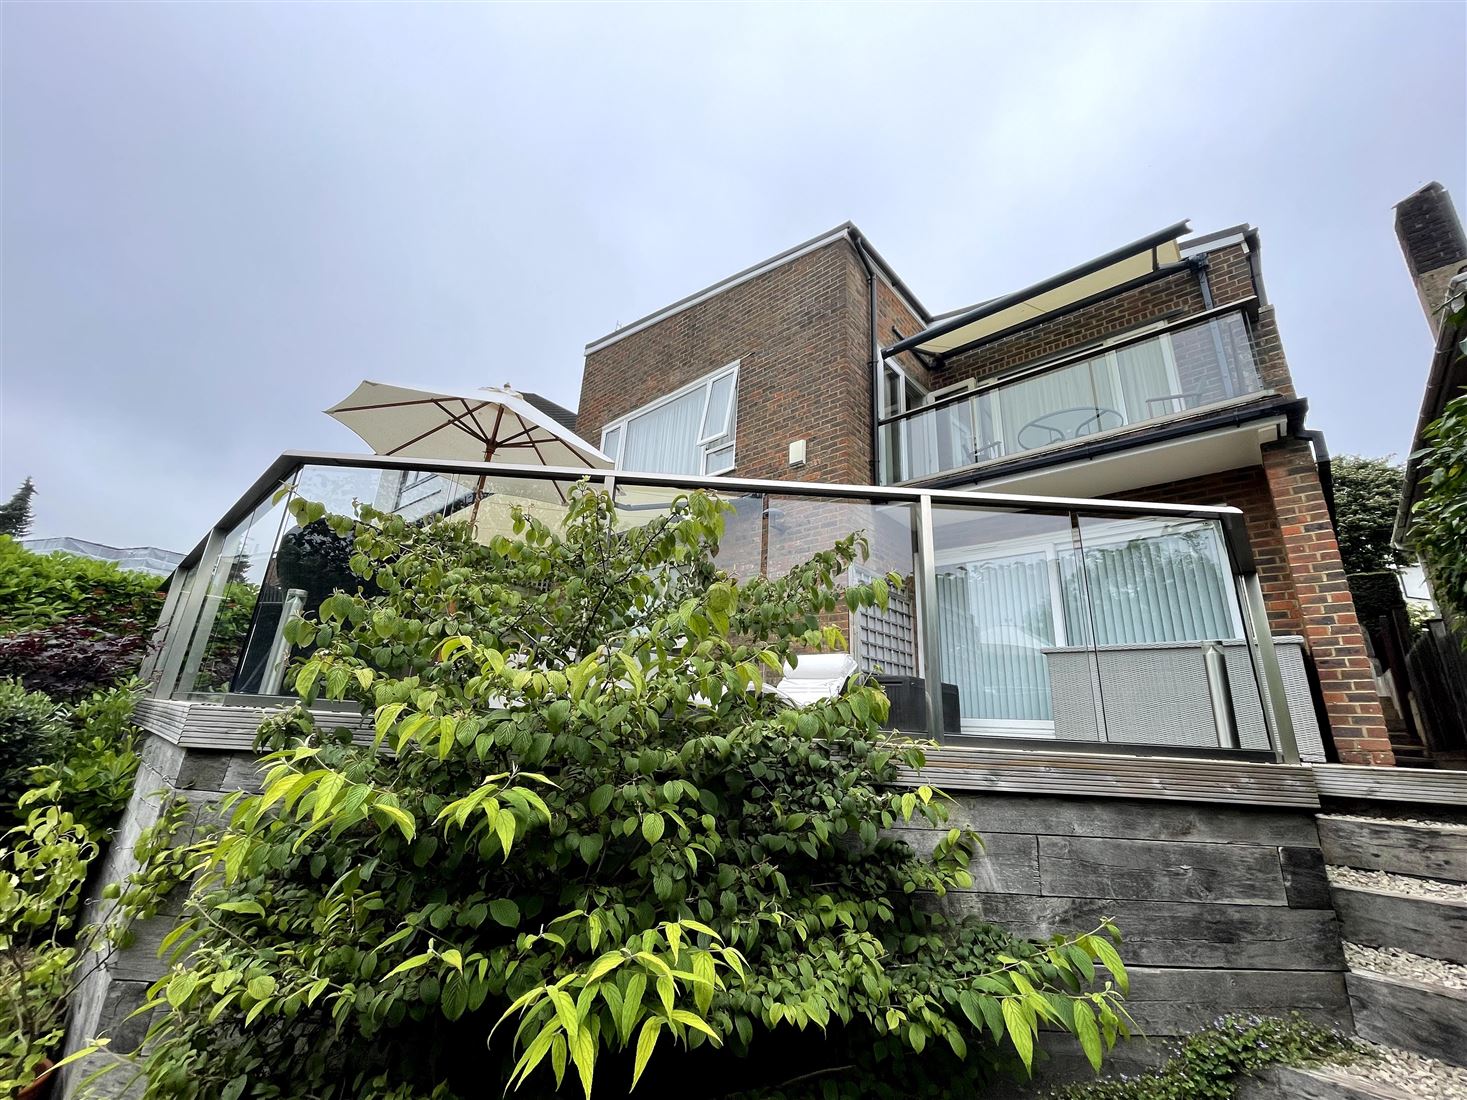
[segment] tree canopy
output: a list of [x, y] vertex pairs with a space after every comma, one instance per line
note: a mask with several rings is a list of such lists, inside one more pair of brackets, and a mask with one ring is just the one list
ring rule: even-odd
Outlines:
[[1426, 429], [1428, 444], [1422, 455], [1421, 496], [1413, 508], [1412, 543], [1425, 561], [1435, 595], [1460, 616], [1467, 616], [1467, 395], [1448, 402], [1442, 416]]
[[[679, 498], [664, 515], [622, 527], [608, 495], [581, 485], [559, 530], [516, 512], [513, 535], [478, 544], [465, 524], [417, 526], [366, 507], [355, 520], [297, 500], [295, 518], [350, 538], [357, 592], [338, 591], [288, 631], [306, 658], [293, 680], [303, 705], [264, 727], [268, 772], [262, 793], [235, 802], [171, 938], [173, 968], [152, 990], [157, 1016], [144, 1066], [152, 1096], [454, 1098], [492, 1093], [667, 1096], [901, 1097], [962, 1095], [1000, 1070], [1029, 1064], [1041, 1025], [1071, 1031], [1094, 1062], [1124, 1031], [1124, 973], [1109, 926], [1040, 944], [947, 912], [949, 891], [967, 885], [975, 835], [946, 827], [942, 793], [899, 782], [899, 767], [921, 765], [921, 746], [881, 730], [888, 702], [875, 685], [855, 682], [831, 701], [793, 709], [760, 688], [799, 654], [844, 644], [833, 618], [843, 609], [883, 604], [894, 578], [841, 588], [864, 543], [852, 535], [781, 577], [736, 580], [716, 568], [724, 505], [699, 493]], [[363, 744], [312, 719], [308, 703], [352, 700], [373, 716], [375, 744]], [[931, 826], [920, 852], [888, 830], [904, 822]]]
[[1410, 563], [1410, 556], [1392, 544], [1392, 535], [1404, 488], [1404, 468], [1389, 459], [1344, 454], [1331, 462], [1334, 484], [1335, 522], [1341, 555], [1347, 575], [1381, 572]]

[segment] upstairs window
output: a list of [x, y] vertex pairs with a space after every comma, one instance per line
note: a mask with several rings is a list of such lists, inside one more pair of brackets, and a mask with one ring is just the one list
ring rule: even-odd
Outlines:
[[733, 470], [735, 463], [734, 443], [738, 365], [737, 361], [604, 426], [600, 446], [618, 468], [642, 472], [713, 476]]

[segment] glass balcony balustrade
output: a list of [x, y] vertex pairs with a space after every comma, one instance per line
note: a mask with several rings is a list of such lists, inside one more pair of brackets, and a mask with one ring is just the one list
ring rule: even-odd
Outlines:
[[[1255, 753], [1261, 758], [1296, 759], [1292, 728], [1241, 515], [1234, 509], [1073, 501], [899, 488], [830, 486], [597, 471], [590, 483], [613, 494], [622, 529], [655, 521], [689, 490], [704, 489], [730, 505], [716, 564], [732, 577], [777, 576], [853, 531], [865, 535], [871, 556], [851, 571], [851, 582], [894, 573], [903, 580], [885, 608], [834, 615], [861, 672], [878, 678], [892, 699], [891, 725], [902, 732], [954, 741], [1001, 739], [1189, 754]], [[320, 520], [301, 526], [286, 507], [293, 496], [316, 501], [343, 515], [365, 502], [419, 524], [443, 520], [470, 524], [480, 540], [511, 532], [511, 509], [523, 505], [553, 527], [562, 522], [569, 492], [585, 471], [402, 461], [372, 456], [287, 455], [226, 516], [175, 574], [149, 671], [156, 697], [251, 705], [288, 694], [289, 668], [304, 656], [287, 641], [284, 625], [296, 615], [311, 615], [333, 591], [358, 589], [350, 570], [351, 544]]]
[[1139, 336], [984, 386], [964, 395], [887, 419], [881, 427], [886, 480], [893, 484], [918, 481], [969, 467], [1089, 439], [1138, 425], [1168, 419], [1263, 391], [1243, 312], [1231, 312], [1148, 336]]

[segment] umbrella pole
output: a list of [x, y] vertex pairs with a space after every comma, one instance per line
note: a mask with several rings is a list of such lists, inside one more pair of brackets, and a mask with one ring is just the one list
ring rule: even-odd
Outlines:
[[[478, 479], [471, 514], [471, 526], [475, 539], [477, 539], [477, 519], [480, 503], [483, 498], [486, 475], [481, 473]], [[491, 442], [486, 447], [484, 462], [489, 463], [492, 459], [494, 446]]]

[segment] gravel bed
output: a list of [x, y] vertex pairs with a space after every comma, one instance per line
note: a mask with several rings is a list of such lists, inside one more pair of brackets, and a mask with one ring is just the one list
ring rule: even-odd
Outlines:
[[1467, 966], [1421, 956], [1393, 948], [1376, 948], [1345, 942], [1344, 949], [1348, 965], [1355, 970], [1367, 970], [1447, 987], [1467, 991]]
[[1384, 872], [1329, 866], [1327, 871], [1330, 882], [1335, 885], [1388, 891], [1416, 896], [1446, 900], [1467, 901], [1467, 884], [1445, 882]]
[[1317, 814], [1319, 818], [1328, 819], [1362, 821], [1383, 824], [1397, 824], [1459, 829], [1467, 827], [1467, 815], [1456, 816], [1444, 814], [1440, 817], [1426, 818], [1403, 811], [1385, 811], [1365, 813], [1334, 812]]
[[1396, 1048], [1364, 1042], [1366, 1054], [1342, 1068], [1354, 1076], [1393, 1087], [1418, 1100], [1467, 1100], [1467, 1069]]

